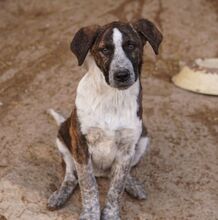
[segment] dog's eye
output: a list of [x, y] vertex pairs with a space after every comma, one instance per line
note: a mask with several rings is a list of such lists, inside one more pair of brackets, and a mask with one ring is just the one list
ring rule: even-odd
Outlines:
[[112, 52], [111, 51], [110, 49], [105, 47], [106, 48], [102, 48], [101, 51], [104, 55], [108, 55]]
[[135, 49], [135, 45], [133, 44], [128, 44], [127, 47], [128, 50], [134, 50]]

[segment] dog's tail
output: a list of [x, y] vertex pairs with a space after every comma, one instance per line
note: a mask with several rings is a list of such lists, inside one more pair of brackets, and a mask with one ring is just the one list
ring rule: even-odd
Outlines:
[[54, 110], [53, 109], [49, 109], [48, 108], [47, 113], [53, 117], [59, 127], [65, 120], [65, 118], [60, 114]]

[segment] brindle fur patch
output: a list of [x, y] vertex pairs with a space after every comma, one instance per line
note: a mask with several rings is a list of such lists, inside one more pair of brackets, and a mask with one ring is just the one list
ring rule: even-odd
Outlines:
[[69, 133], [70, 126], [71, 122], [71, 118], [69, 117], [70, 118], [66, 119], [67, 120], [63, 122], [60, 127], [58, 133], [58, 138], [64, 142], [64, 143], [70, 151], [71, 152], [72, 152], [71, 141], [71, 137]]
[[71, 118], [70, 134], [71, 138], [71, 145], [73, 157], [75, 161], [81, 164], [87, 164], [88, 162], [89, 156], [88, 147], [85, 136], [81, 133], [80, 127], [80, 123], [79, 123], [76, 111], [76, 107], [72, 113]]
[[158, 50], [161, 42], [162, 42], [163, 37], [161, 33], [156, 27], [153, 23], [146, 19], [140, 19], [134, 23], [133, 26], [139, 34], [140, 35], [142, 40], [145, 43], [147, 41], [149, 42], [153, 49], [156, 55], [157, 53], [158, 55]]
[[92, 46], [97, 36], [100, 26], [96, 25], [92, 25], [92, 26], [81, 28], [75, 35], [71, 44], [71, 49], [72, 51], [76, 56], [78, 60], [78, 65], [82, 65], [88, 52]]

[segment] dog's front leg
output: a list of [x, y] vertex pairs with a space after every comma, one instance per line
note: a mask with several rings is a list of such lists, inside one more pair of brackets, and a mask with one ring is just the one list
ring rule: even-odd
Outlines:
[[70, 133], [71, 137], [72, 153], [77, 173], [79, 185], [80, 186], [82, 201], [83, 210], [80, 216], [80, 220], [100, 220], [100, 211], [99, 198], [96, 180], [94, 174], [92, 164], [91, 157], [89, 153], [86, 138], [81, 132], [79, 122], [77, 118], [76, 112], [75, 110], [71, 117], [71, 124]]
[[108, 192], [105, 206], [102, 212], [102, 220], [118, 220], [120, 219], [119, 210], [119, 204], [121, 197], [123, 191], [125, 187], [125, 183], [127, 175], [128, 175], [131, 162], [131, 158], [130, 156], [126, 156], [125, 158], [120, 159], [116, 160], [116, 161], [113, 168], [112, 178], [109, 190]]
[[89, 158], [88, 163], [89, 164], [80, 164], [76, 162], [75, 164], [78, 175], [79, 185], [80, 187], [82, 200], [83, 210], [80, 216], [80, 220], [99, 220], [100, 218], [100, 211], [99, 198], [97, 186], [95, 177], [93, 171], [92, 167], [91, 158]]

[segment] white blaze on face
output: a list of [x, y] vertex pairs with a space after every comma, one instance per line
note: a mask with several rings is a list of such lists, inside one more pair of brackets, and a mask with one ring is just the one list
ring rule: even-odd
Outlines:
[[117, 28], [114, 28], [113, 31], [113, 35], [112, 35], [114, 47], [114, 53], [113, 58], [110, 65], [109, 74], [109, 81], [112, 86], [115, 85], [114, 78], [114, 73], [117, 72], [121, 71], [125, 69], [128, 69], [130, 73], [130, 81], [133, 82], [134, 82], [134, 78], [135, 79], [133, 66], [131, 62], [124, 52], [122, 45], [123, 41], [122, 34]]

